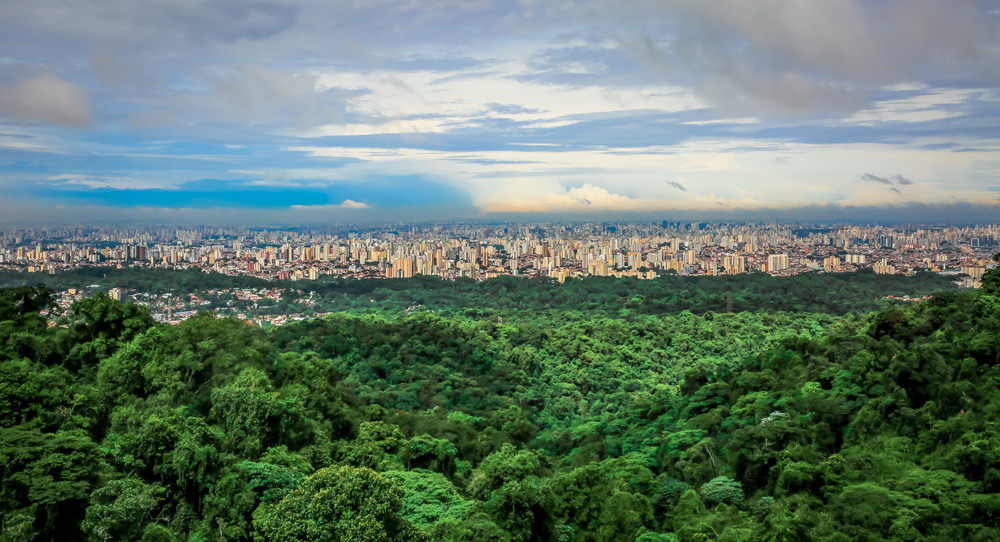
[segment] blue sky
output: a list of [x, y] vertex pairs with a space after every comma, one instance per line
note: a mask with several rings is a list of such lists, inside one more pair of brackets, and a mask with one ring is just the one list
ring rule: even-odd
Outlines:
[[754, 0], [550, 0], [347, 0], [293, 2], [282, 0], [104, 0], [100, 2], [0, 0], [0, 221], [99, 221], [294, 222], [471, 219], [570, 219], [748, 218], [982, 221], [1000, 218], [1000, 0]]

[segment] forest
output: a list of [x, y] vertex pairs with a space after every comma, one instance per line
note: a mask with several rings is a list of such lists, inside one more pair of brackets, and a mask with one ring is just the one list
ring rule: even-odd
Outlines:
[[[383, 312], [391, 315], [410, 308], [458, 313], [475, 318], [495, 318], [501, 315], [514, 318], [537, 317], [544, 314], [555, 320], [586, 318], [595, 315], [612, 316], [680, 314], [685, 311], [693, 313], [758, 311], [813, 312], [839, 315], [868, 313], [893, 305], [888, 295], [917, 297], [956, 288], [949, 278], [936, 273], [920, 272], [913, 276], [876, 274], [870, 269], [847, 273], [808, 273], [787, 277], [776, 277], [763, 273], [714, 276], [682, 276], [670, 273], [651, 281], [632, 278], [590, 277], [560, 283], [550, 278], [527, 279], [507, 276], [481, 281], [465, 278], [449, 281], [432, 276], [417, 276], [406, 279], [338, 279], [328, 275], [316, 281], [271, 281], [249, 276], [233, 276], [196, 270], [176, 270], [142, 267], [127, 268], [91, 267], [58, 274], [0, 271], [0, 288], [44, 284], [54, 289], [96, 287], [95, 292], [117, 287], [146, 294], [195, 294], [211, 303], [210, 308], [234, 306], [247, 313], [283, 314], [303, 311], [303, 306], [292, 302], [299, 297], [316, 301], [309, 312]], [[251, 304], [235, 302], [219, 293], [218, 289], [276, 289], [285, 292], [282, 303], [257, 311]]]
[[[174, 326], [157, 324], [143, 307], [95, 295], [59, 314], [49, 287], [35, 283], [0, 288], [0, 541], [528, 541], [635, 542], [754, 541], [987, 541], [1000, 539], [1000, 270], [990, 270], [978, 291], [948, 291], [943, 283], [926, 302], [873, 306], [887, 279], [868, 274], [791, 277], [666, 277], [653, 282], [584, 280], [560, 285], [502, 280], [479, 283], [364, 281], [315, 285], [350, 299], [384, 294], [383, 303], [438, 303], [441, 311], [344, 310], [320, 319], [265, 329], [206, 312]], [[897, 288], [923, 294], [937, 279], [893, 277]]]

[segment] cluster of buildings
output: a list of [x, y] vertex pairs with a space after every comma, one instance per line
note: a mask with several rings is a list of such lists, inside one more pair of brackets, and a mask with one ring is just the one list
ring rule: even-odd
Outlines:
[[483, 224], [443, 223], [286, 228], [105, 226], [101, 227], [11, 227], [0, 230], [0, 269], [58, 273], [86, 266], [147, 266], [169, 268], [194, 268], [232, 275], [249, 275], [275, 280], [315, 280], [328, 275], [346, 278], [407, 278], [425, 274], [450, 279], [465, 277], [480, 280], [498, 276], [550, 277], [563, 281], [571, 277], [602, 276], [653, 278], [661, 274], [710, 275], [762, 272], [785, 276], [808, 271], [841, 272], [869, 268], [880, 274], [909, 274], [921, 270], [950, 273], [974, 288], [985, 271], [996, 265], [989, 258], [1000, 249], [1000, 225], [947, 226], [905, 225], [818, 225], [743, 223], [609, 223]]
[[[210, 289], [195, 293], [173, 293], [157, 294], [115, 287], [107, 291], [108, 296], [119, 302], [133, 302], [145, 306], [155, 321], [171, 324], [177, 324], [203, 311], [215, 312], [221, 316], [233, 316], [258, 325], [281, 325], [291, 322], [321, 317], [330, 313], [314, 311], [316, 303], [311, 294], [292, 289], [272, 288], [234, 288]], [[55, 301], [60, 313], [68, 311], [74, 302], [89, 297], [103, 289], [99, 284], [82, 288], [71, 288], [56, 292]], [[287, 296], [295, 296], [287, 301], [300, 310], [294, 311], [270, 311]], [[55, 317], [50, 322], [55, 325]]]

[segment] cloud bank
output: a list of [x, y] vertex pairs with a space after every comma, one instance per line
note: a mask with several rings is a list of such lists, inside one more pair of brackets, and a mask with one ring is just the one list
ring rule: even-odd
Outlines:
[[859, 209], [906, 209], [915, 213], [944, 201], [980, 207], [996, 200], [1000, 175], [1000, 3], [995, 0], [839, 0], [834, 2], [649, 0], [420, 1], [171, 0], [82, 2], [36, 0], [6, 5], [0, 26], [0, 201], [30, 202], [37, 218], [74, 216], [65, 209], [113, 209], [109, 216], [133, 216], [135, 208], [185, 209], [176, 216], [259, 210], [273, 216], [309, 207], [320, 216], [469, 218], [513, 214], [634, 217], [671, 211], [737, 216], [753, 209], [839, 209], [847, 216]]

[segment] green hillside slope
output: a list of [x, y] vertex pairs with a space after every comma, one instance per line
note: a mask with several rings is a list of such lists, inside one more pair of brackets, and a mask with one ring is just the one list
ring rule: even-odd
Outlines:
[[50, 291], [30, 286], [0, 290], [0, 540], [288, 541], [451, 540], [705, 541], [710, 540], [997, 540], [1000, 531], [1000, 271], [990, 272], [980, 292], [939, 293], [931, 299], [864, 316], [837, 316], [845, 311], [636, 314], [586, 312], [559, 319], [559, 311], [505, 319], [456, 312], [405, 315], [343, 314], [268, 330], [204, 314], [175, 326], [158, 326], [140, 306], [118, 304], [102, 296], [79, 302], [53, 327], [37, 313], [50, 306]]

